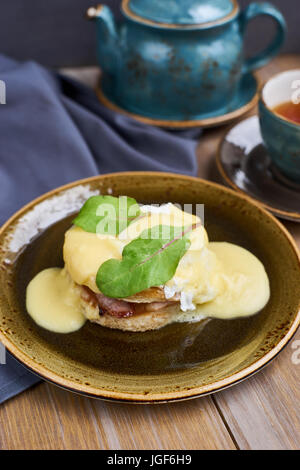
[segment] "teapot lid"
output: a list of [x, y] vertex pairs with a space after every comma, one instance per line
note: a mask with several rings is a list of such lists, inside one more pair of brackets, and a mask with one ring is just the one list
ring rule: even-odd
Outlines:
[[131, 19], [140, 22], [153, 26], [173, 28], [196, 27], [205, 27], [226, 22], [233, 18], [237, 14], [239, 9], [236, 0], [122, 0], [122, 9], [125, 15]]

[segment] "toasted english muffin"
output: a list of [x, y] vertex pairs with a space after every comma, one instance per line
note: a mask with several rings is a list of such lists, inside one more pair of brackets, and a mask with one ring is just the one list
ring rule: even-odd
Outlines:
[[102, 326], [125, 331], [140, 332], [144, 332], [150, 330], [155, 330], [174, 322], [198, 322], [207, 317], [205, 317], [197, 312], [197, 310], [185, 312], [181, 311], [179, 303], [175, 302], [169, 306], [159, 310], [148, 311], [144, 313], [135, 315], [130, 317], [116, 317], [106, 314], [100, 314], [99, 307], [81, 298], [81, 304], [83, 312], [87, 319]]

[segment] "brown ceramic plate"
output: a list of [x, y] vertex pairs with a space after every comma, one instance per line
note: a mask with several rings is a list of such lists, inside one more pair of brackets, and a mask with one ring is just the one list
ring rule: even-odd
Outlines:
[[[237, 383], [260, 369], [278, 354], [295, 332], [300, 321], [300, 274], [299, 253], [290, 235], [276, 219], [249, 199], [219, 185], [195, 178], [163, 173], [115, 173], [94, 177], [66, 185], [42, 196], [21, 209], [2, 228], [0, 234], [0, 339], [11, 353], [27, 367], [43, 378], [69, 390], [97, 398], [135, 402], [158, 402], [185, 399], [211, 393]], [[263, 311], [252, 317], [233, 320], [213, 320], [196, 324], [173, 324], [155, 332], [129, 333], [107, 329], [88, 323], [78, 332], [66, 335], [54, 334], [34, 325], [25, 309], [25, 288], [35, 274], [46, 267], [62, 265], [62, 248], [65, 229], [69, 228], [73, 215], [86, 198], [98, 191], [115, 195], [124, 194], [132, 196], [144, 203], [162, 202], [205, 203], [205, 223], [210, 239], [216, 241], [224, 240], [242, 245], [260, 258], [268, 273], [271, 285], [271, 299]]]

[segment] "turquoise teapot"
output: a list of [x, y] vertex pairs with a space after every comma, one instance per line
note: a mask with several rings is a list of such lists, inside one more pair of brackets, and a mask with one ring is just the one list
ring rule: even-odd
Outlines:
[[[216, 113], [226, 113], [237, 92], [241, 80], [252, 71], [265, 64], [276, 55], [284, 39], [286, 27], [284, 18], [277, 8], [268, 3], [252, 3], [242, 12], [235, 0], [123, 0], [121, 8], [124, 19], [121, 25], [116, 24], [109, 6], [100, 5], [88, 9], [87, 16], [96, 20], [97, 32], [98, 58], [102, 71], [101, 92], [107, 102], [137, 115], [164, 121], [187, 121], [194, 120], [202, 116], [212, 116]], [[275, 37], [267, 48], [254, 57], [244, 59], [244, 39], [246, 27], [250, 20], [261, 15], [272, 17], [276, 23], [277, 29]]]

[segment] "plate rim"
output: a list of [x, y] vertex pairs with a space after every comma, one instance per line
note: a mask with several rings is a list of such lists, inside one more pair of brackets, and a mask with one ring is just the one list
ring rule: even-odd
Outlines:
[[[253, 376], [269, 365], [289, 343], [296, 333], [299, 325], [298, 325], [286, 342], [283, 345], [270, 359], [252, 371], [240, 378], [238, 378], [234, 381], [214, 389], [195, 394], [185, 395], [168, 398], [157, 398], [153, 399], [143, 398], [149, 396], [142, 394], [127, 394], [131, 397], [129, 398], [106, 396], [99, 394], [90, 393], [85, 391], [81, 391], [72, 387], [63, 385], [36, 371], [29, 366], [24, 364], [21, 360], [10, 351], [9, 351], [16, 361], [23, 365], [26, 369], [41, 379], [62, 389], [76, 394], [82, 396], [99, 400], [101, 400], [113, 403], [134, 404], [142, 405], [171, 403], [184, 401], [199, 398], [225, 390], [234, 386]], [[132, 395], [139, 398], [131, 398]], [[179, 394], [179, 392], [175, 392], [174, 395]], [[217, 384], [220, 382], [215, 382], [212, 384]], [[158, 394], [164, 396], [168, 394]], [[121, 396], [121, 392], [118, 392]]]
[[278, 209], [270, 205], [251, 195], [245, 191], [240, 188], [230, 177], [225, 168], [222, 162], [222, 149], [227, 137], [232, 130], [237, 126], [242, 123], [255, 117], [258, 118], [257, 114], [247, 117], [237, 122], [230, 126], [230, 128], [225, 131], [218, 145], [215, 158], [217, 168], [220, 174], [223, 179], [229, 186], [240, 194], [246, 196], [256, 203], [282, 219], [296, 222], [300, 222], [300, 213]]
[[[70, 391], [94, 398], [130, 403], [161, 403], [195, 398], [213, 393], [232, 386], [257, 372], [271, 361], [287, 344], [296, 332], [300, 322], [300, 298], [299, 300], [299, 309], [289, 329], [281, 340], [266, 354], [248, 366], [237, 372], [215, 382], [186, 390], [171, 392], [150, 393], [146, 395], [141, 393], [132, 393], [101, 389], [88, 385], [76, 383], [51, 371], [45, 366], [30, 358], [15, 346], [9, 338], [0, 330], [0, 340], [10, 353], [28, 369], [45, 380]], [[287, 240], [298, 261], [300, 269], [300, 253], [293, 237], [283, 225], [269, 212], [249, 196], [244, 194], [239, 194], [235, 191], [220, 184], [200, 178], [167, 172], [130, 171], [102, 174], [74, 181], [58, 187], [39, 196], [25, 205], [13, 214], [0, 228], [0, 237], [9, 226], [25, 212], [35, 205], [56, 194], [80, 185], [117, 176], [132, 176], [136, 175], [178, 179], [199, 183], [219, 189], [245, 200], [255, 207], [274, 223], [280, 230]]]
[[104, 93], [101, 86], [101, 76], [98, 82], [96, 89], [96, 94], [99, 100], [103, 105], [112, 110], [119, 113], [132, 118], [149, 125], [172, 129], [184, 129], [198, 127], [206, 128], [228, 124], [247, 113], [258, 103], [259, 97], [259, 93], [262, 83], [258, 76], [253, 73], [250, 73], [256, 84], [256, 88], [253, 97], [242, 106], [232, 111], [218, 116], [204, 119], [186, 120], [179, 120], [158, 119], [145, 116], [126, 110], [108, 98]]

